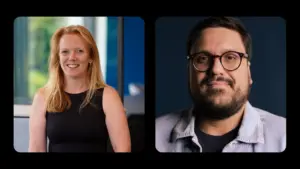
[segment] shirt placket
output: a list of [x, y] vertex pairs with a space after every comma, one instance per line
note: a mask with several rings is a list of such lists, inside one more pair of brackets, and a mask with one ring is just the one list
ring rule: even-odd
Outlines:
[[199, 141], [195, 135], [193, 135], [192, 140], [193, 143], [198, 146], [199, 150], [200, 154], [201, 153], [203, 149], [202, 148], [202, 147], [199, 142]]

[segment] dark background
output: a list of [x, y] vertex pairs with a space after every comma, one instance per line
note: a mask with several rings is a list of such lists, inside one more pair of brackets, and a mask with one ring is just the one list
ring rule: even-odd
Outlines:
[[[249, 100], [252, 105], [278, 115], [286, 117], [286, 30], [285, 19], [278, 17], [237, 17], [242, 21], [246, 28], [250, 32], [252, 39], [252, 50], [251, 71], [253, 84]], [[155, 60], [156, 64], [155, 80], [156, 98], [156, 117], [180, 109], [192, 107], [192, 103], [188, 93], [187, 73], [186, 46], [186, 41], [189, 31], [196, 23], [205, 17], [161, 17], [156, 22], [156, 56]]]

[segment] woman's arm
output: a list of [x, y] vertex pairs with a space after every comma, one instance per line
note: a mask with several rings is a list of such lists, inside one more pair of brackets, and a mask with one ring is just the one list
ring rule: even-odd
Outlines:
[[46, 152], [47, 148], [46, 147], [46, 116], [45, 118], [46, 109], [44, 97], [42, 90], [39, 90], [35, 95], [32, 103], [29, 121], [29, 152]]
[[123, 105], [119, 96], [115, 89], [109, 86], [104, 88], [103, 99], [103, 107], [106, 117], [106, 123], [108, 130], [109, 135], [112, 145], [114, 152], [131, 152], [131, 144], [130, 135], [127, 118], [125, 112]]

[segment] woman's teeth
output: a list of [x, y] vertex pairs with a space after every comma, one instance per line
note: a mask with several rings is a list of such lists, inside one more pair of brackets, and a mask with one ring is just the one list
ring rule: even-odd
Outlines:
[[80, 65], [78, 64], [68, 64], [67, 66], [70, 68], [76, 68]]

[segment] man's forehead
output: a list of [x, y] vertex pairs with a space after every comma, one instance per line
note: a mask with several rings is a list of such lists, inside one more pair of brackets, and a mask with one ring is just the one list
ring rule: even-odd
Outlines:
[[232, 30], [225, 28], [208, 28], [204, 30], [203, 30], [199, 39], [194, 44], [192, 49], [193, 53], [199, 52], [204, 50], [210, 52], [214, 54], [221, 54], [227, 51], [231, 50], [241, 52], [245, 52], [245, 48], [241, 37], [239, 33], [233, 30]]

